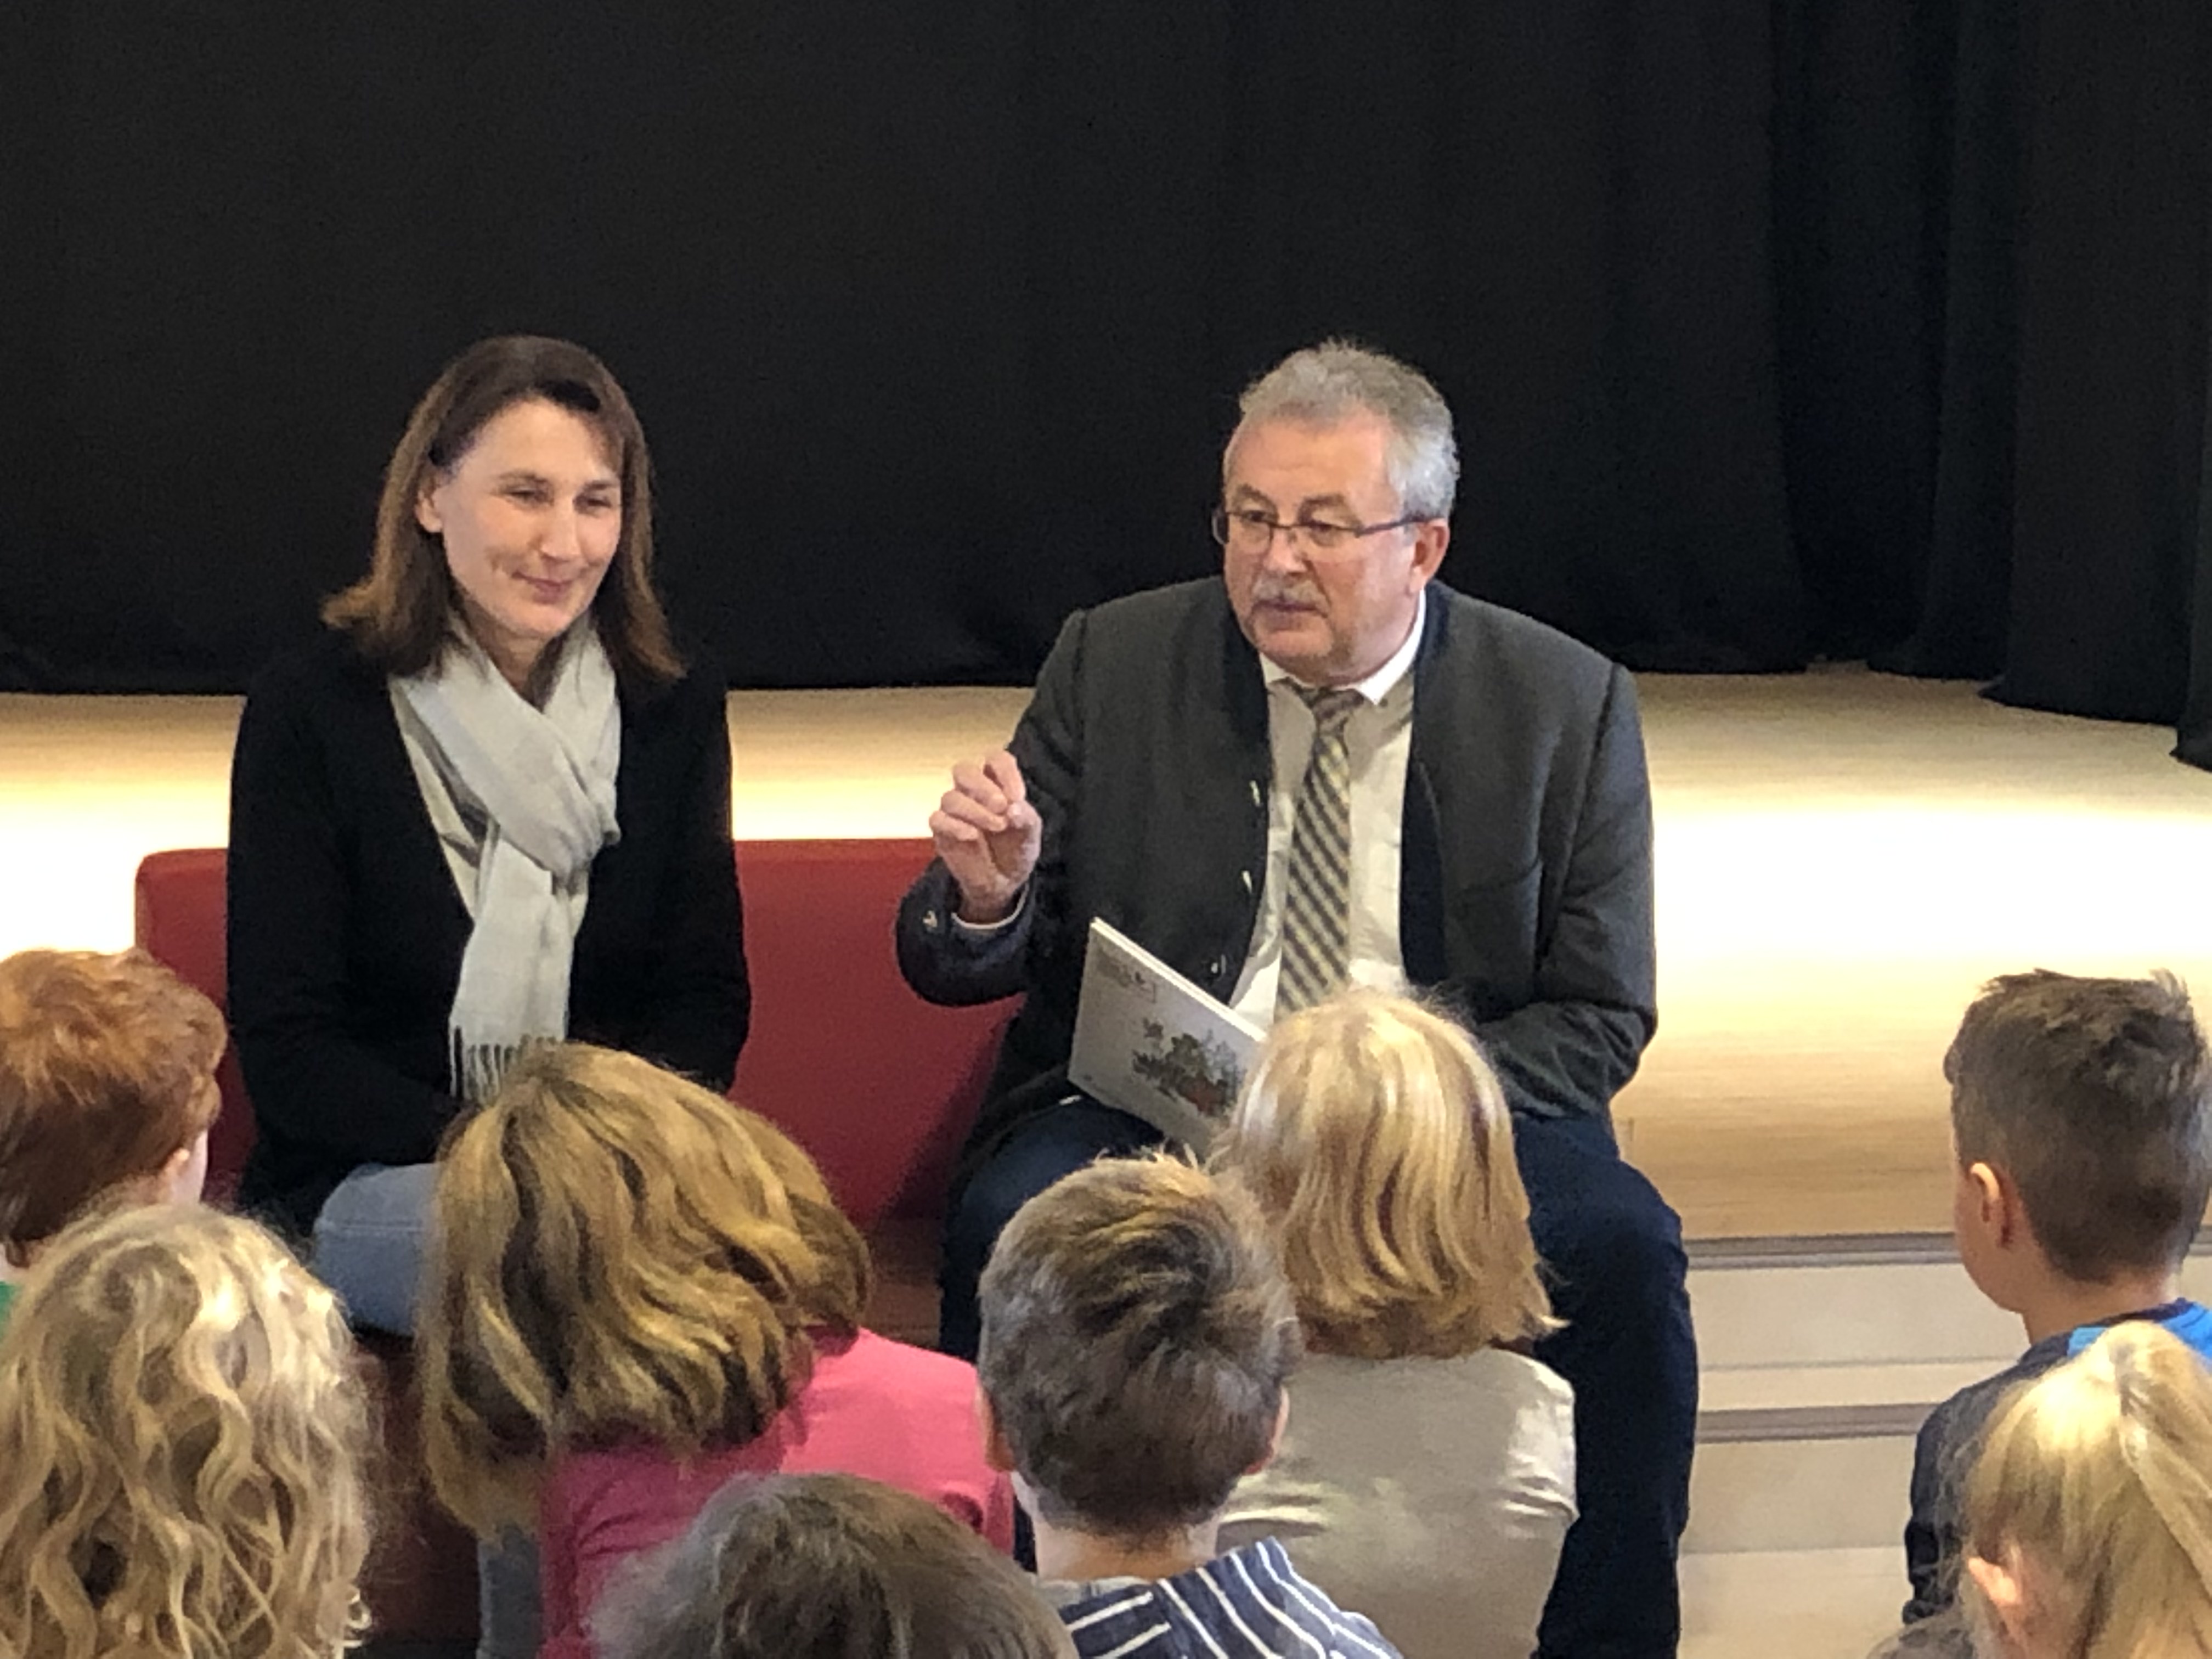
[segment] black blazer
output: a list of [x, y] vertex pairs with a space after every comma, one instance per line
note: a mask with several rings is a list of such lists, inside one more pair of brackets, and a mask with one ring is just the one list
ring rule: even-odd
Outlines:
[[[1650, 805], [1633, 683], [1619, 665], [1539, 623], [1433, 584], [1414, 669], [1414, 708], [1401, 852], [1401, 947], [1409, 978], [1456, 1003], [1498, 1066], [1516, 1110], [1606, 1117], [1656, 1026]], [[1025, 1107], [1055, 1093], [1068, 1055], [1089, 919], [1100, 915], [1220, 998], [1232, 995], [1251, 942], [1265, 872], [1271, 761], [1263, 676], [1216, 579], [1141, 593], [1072, 617], [1063, 629], [1010, 745], [1043, 819], [1042, 850], [1027, 905], [1014, 926], [979, 939], [951, 927], [952, 882], [936, 861], [906, 896], [896, 934], [906, 978], [925, 999], [955, 1005], [1026, 991], [1030, 999], [1009, 1030], [980, 1138], [990, 1139]]]
[[[304, 1231], [337, 1181], [363, 1163], [400, 1164], [429, 1160], [460, 1103], [447, 1091], [447, 1022], [471, 921], [428, 819], [391, 706], [386, 678], [334, 633], [274, 662], [253, 684], [239, 730], [232, 772], [228, 885], [228, 1010], [259, 1132], [240, 1198]], [[648, 698], [623, 697], [617, 812], [622, 837], [596, 857], [571, 973], [569, 1035], [645, 1055], [721, 1090], [728, 1085], [747, 1026], [749, 999], [730, 827], [730, 764], [723, 691], [714, 677], [696, 674]]]

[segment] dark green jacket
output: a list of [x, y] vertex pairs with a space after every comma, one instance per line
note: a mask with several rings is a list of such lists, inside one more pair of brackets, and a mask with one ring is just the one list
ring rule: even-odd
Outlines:
[[[1498, 1067], [1517, 1111], [1607, 1117], [1613, 1096], [1632, 1076], [1656, 1024], [1650, 805], [1633, 683], [1624, 669], [1546, 625], [1432, 584], [1414, 672], [1414, 712], [1402, 842], [1401, 947], [1408, 977], [1456, 1004]], [[1024, 1111], [1056, 1097], [1070, 1047], [1088, 921], [1099, 915], [1224, 1000], [1232, 994], [1252, 939], [1264, 876], [1271, 762], [1264, 681], [1258, 657], [1237, 625], [1221, 581], [1212, 579], [1137, 594], [1073, 616], [1064, 626], [1010, 745], [1043, 821], [1043, 845], [1029, 901], [1015, 926], [978, 939], [952, 928], [950, 874], [934, 862], [908, 894], [897, 925], [900, 963], [916, 993], [939, 1004], [969, 1004], [1024, 991], [1029, 999], [1010, 1029], [977, 1139], [986, 1144]]]

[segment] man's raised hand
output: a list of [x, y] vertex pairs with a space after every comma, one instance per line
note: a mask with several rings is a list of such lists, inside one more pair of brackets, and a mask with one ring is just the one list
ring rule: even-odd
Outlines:
[[980, 925], [999, 922], [1012, 911], [1036, 865], [1041, 847], [1042, 819], [1029, 801], [1019, 767], [1010, 753], [1001, 749], [977, 761], [959, 763], [953, 768], [952, 784], [929, 819], [935, 850], [959, 887], [958, 915]]

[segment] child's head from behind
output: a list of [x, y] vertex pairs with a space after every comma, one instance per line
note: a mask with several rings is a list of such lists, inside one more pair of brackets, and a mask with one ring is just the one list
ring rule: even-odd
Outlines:
[[1528, 1228], [1528, 1203], [1515, 1159], [1510, 1114], [1498, 1079], [1462, 1028], [1415, 1002], [1356, 990], [1279, 1021], [1264, 1043], [1237, 1109], [1215, 1148], [1213, 1168], [1254, 1194], [1276, 1236], [1308, 1340], [1316, 1349], [1365, 1358], [1455, 1357], [1495, 1344], [1534, 1340], [1554, 1328]]
[[356, 1626], [355, 1587], [367, 1547], [363, 1462], [369, 1453], [367, 1396], [336, 1299], [258, 1225], [196, 1206], [136, 1206], [92, 1217], [59, 1235], [27, 1279], [0, 1342], [0, 1651], [27, 1659], [92, 1659], [125, 1653], [152, 1659], [317, 1659], [338, 1653]]
[[753, 1438], [787, 1403], [807, 1370], [809, 1328], [855, 1331], [871, 1287], [866, 1249], [804, 1153], [766, 1121], [718, 1095], [629, 1054], [564, 1043], [525, 1054], [490, 1101], [457, 1126], [441, 1157], [418, 1362], [422, 1369], [427, 1458], [441, 1498], [477, 1528], [525, 1517], [546, 1461], [563, 1451], [637, 1440], [680, 1455]]
[[846, 1474], [806, 1474], [732, 1481], [711, 1501], [678, 1541], [638, 1564], [631, 1577], [611, 1591], [592, 1625], [603, 1659], [857, 1659], [902, 1655], [909, 1659], [1073, 1659], [1067, 1632], [1020, 1571], [969, 1530], [915, 1496]]
[[118, 1188], [127, 1197], [197, 1199], [205, 1168], [206, 1135], [221, 1103], [213, 1075], [227, 1042], [224, 1023], [212, 1002], [141, 951], [117, 954], [34, 950], [0, 959], [0, 1239], [15, 1268], [80, 1211]]
[[2187, 1251], [2212, 1192], [2212, 1061], [2183, 988], [2164, 973], [2144, 980], [2081, 978], [2040, 971], [1997, 978], [1968, 1009], [1945, 1060], [1958, 1167], [1955, 1214], [1961, 1257], [1979, 1285], [2002, 1305], [2016, 1308], [2025, 1277], [2046, 1272], [2081, 1285], [2170, 1273]]
[[2120, 1659], [2212, 1652], [2212, 1381], [2199, 1355], [2156, 1324], [2134, 1321], [2116, 1327], [2075, 1358], [2019, 1390], [1990, 1424], [1966, 1487], [1964, 1520], [1967, 1575], [1962, 1595], [1983, 1653], [2013, 1659]]
[[982, 1334], [977, 1370], [1000, 1451], [1012, 1465], [1042, 1520], [1127, 1544], [1159, 1539], [1209, 1522], [1225, 1504], [1238, 1476], [1266, 1462], [1277, 1435], [1287, 1380], [1300, 1355], [1300, 1335], [1290, 1290], [1250, 1200], [1196, 1169], [1165, 1158], [1101, 1162], [1067, 1177], [1024, 1205], [999, 1238], [980, 1286]]

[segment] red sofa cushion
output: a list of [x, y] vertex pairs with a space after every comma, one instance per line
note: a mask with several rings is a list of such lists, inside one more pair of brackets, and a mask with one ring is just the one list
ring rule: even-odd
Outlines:
[[[899, 897], [930, 855], [924, 840], [748, 841], [737, 846], [754, 1012], [732, 1095], [787, 1129], [817, 1158], [842, 1208], [864, 1230], [890, 1216], [927, 1217], [940, 1208], [954, 1160], [973, 1119], [1012, 1002], [950, 1011], [925, 1005], [906, 988], [896, 965], [890, 934]], [[136, 886], [137, 942], [222, 1005], [226, 984], [223, 849], [185, 849], [150, 854], [138, 867]], [[232, 1191], [253, 1138], [253, 1123], [233, 1051], [222, 1061], [223, 1110], [210, 1140], [210, 1192]]]
[[[225, 926], [225, 851], [220, 848], [158, 852], [149, 855], [138, 866], [135, 884], [135, 942], [227, 1011], [227, 945]], [[227, 1045], [217, 1074], [223, 1104], [210, 1133], [207, 1192], [211, 1199], [226, 1201], [232, 1196], [256, 1133], [234, 1042]]]
[[926, 840], [796, 840], [743, 842], [738, 852], [753, 1010], [732, 1094], [784, 1127], [816, 1158], [843, 1210], [864, 1231], [888, 1215], [933, 1216], [941, 1209], [954, 1162], [975, 1118], [1013, 1001], [950, 1010], [926, 1004], [908, 988], [896, 966], [892, 931], [899, 900], [931, 855]]

